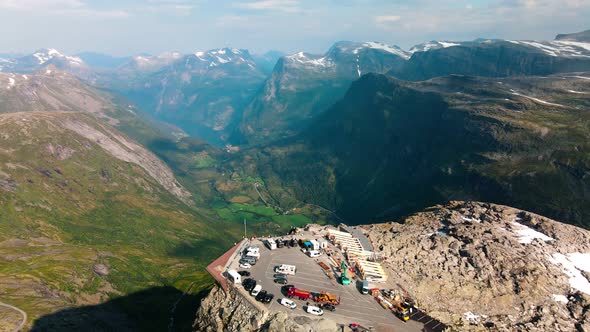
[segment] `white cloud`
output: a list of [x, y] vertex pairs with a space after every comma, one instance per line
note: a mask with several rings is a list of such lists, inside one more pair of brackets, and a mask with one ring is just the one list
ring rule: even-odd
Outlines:
[[242, 2], [234, 3], [234, 6], [242, 9], [259, 10], [279, 11], [288, 12], [296, 12], [301, 10], [299, 7], [299, 0], [258, 0], [260, 1], [246, 2]]
[[107, 18], [124, 18], [130, 16], [125, 10], [97, 10], [90, 7], [84, 2], [77, 0], [0, 0], [0, 9], [15, 11], [22, 11], [49, 14], [66, 15], [78, 17]]
[[76, 8], [84, 6], [84, 3], [78, 0], [0, 0], [0, 8], [4, 9], [15, 10], [33, 10], [37, 9], [60, 8]]
[[377, 16], [375, 17], [375, 21], [378, 23], [390, 23], [399, 21], [401, 18], [400, 16], [396, 15], [387, 15], [383, 16]]
[[126, 18], [130, 16], [129, 12], [122, 10], [95, 10], [86, 8], [82, 8], [78, 9], [75, 8], [71, 9], [56, 10], [52, 11], [56, 14], [63, 15], [88, 18]]
[[248, 17], [235, 15], [226, 15], [221, 17], [216, 20], [216, 25], [220, 27], [241, 27], [248, 24], [250, 22], [249, 21]]

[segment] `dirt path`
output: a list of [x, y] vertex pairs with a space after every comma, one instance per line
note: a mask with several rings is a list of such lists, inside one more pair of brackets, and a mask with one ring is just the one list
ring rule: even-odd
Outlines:
[[26, 323], [27, 319], [27, 315], [26, 312], [18, 308], [11, 305], [6, 304], [2, 302], [0, 302], [0, 306], [7, 307], [7, 308], [12, 309], [19, 312], [22, 316], [22, 320], [18, 328], [15, 329], [15, 331], [21, 331], [24, 327]]

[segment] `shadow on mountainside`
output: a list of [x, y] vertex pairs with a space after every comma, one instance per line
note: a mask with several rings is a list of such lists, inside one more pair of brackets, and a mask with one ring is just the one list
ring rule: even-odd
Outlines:
[[[125, 296], [119, 297], [98, 305], [87, 306], [65, 309], [39, 318], [33, 323], [32, 331], [139, 331], [190, 331], [201, 299], [209, 293], [208, 289], [196, 294], [185, 294], [173, 287], [167, 286], [163, 287], [154, 287]], [[169, 329], [171, 322], [171, 307], [181, 298], [176, 307], [173, 326]]]

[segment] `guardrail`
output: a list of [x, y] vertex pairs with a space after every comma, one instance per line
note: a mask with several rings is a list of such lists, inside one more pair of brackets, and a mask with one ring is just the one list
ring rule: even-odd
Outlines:
[[206, 267], [207, 272], [214, 278], [226, 293], [228, 292], [228, 285], [226, 277], [222, 274], [227, 270], [227, 267], [234, 263], [237, 258], [240, 254], [244, 246], [249, 243], [249, 239], [244, 239], [229, 250]]

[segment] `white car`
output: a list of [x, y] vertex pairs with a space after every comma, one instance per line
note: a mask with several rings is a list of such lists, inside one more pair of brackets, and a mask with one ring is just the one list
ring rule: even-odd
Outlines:
[[248, 269], [252, 268], [252, 265], [248, 263], [241, 263], [243, 264], [239, 264], [239, 267], [244, 269]]
[[314, 258], [314, 257], [318, 257], [322, 254], [320, 252], [316, 250], [313, 250], [308, 252], [309, 257]]
[[315, 315], [320, 316], [324, 314], [323, 310], [318, 307], [312, 306], [307, 306], [306, 308], [306, 312]]
[[291, 300], [287, 298], [283, 298], [280, 300], [280, 304], [291, 309], [295, 309], [297, 307], [296, 303], [295, 303]]
[[262, 286], [260, 285], [256, 285], [252, 290], [250, 294], [253, 296], [257, 296], [260, 291], [262, 290]]

